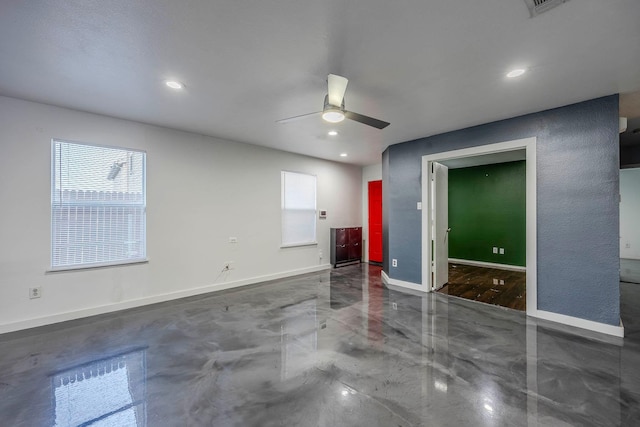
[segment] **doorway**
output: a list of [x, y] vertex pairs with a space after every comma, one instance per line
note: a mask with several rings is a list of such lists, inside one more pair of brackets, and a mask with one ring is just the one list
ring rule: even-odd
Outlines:
[[640, 227], [638, 227], [638, 212], [640, 212], [640, 168], [624, 168], [620, 170], [620, 265], [621, 281], [633, 283], [640, 283]]
[[368, 228], [369, 250], [368, 258], [370, 263], [379, 264], [381, 265], [383, 260], [383, 248], [382, 205], [382, 180], [368, 181]]
[[438, 182], [438, 177], [446, 174], [447, 165], [470, 165], [500, 163], [515, 160], [526, 160], [526, 166], [526, 296], [526, 312], [530, 315], [537, 316], [537, 290], [536, 223], [536, 137], [423, 156], [422, 165], [422, 200], [428, 203], [422, 211], [422, 286], [425, 291], [435, 291], [448, 281], [448, 251], [447, 247], [448, 219], [443, 213], [443, 205], [447, 204], [446, 195], [448, 186]]

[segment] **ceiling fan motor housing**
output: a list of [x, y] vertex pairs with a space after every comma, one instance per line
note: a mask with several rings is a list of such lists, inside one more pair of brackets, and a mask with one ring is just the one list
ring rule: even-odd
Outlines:
[[344, 111], [345, 107], [344, 98], [340, 107], [329, 103], [328, 93], [324, 99], [324, 104], [323, 111], [332, 110], [337, 110]]

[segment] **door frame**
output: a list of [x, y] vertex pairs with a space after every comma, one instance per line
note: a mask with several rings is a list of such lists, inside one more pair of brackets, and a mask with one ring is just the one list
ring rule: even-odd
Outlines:
[[426, 202], [422, 214], [422, 290], [431, 292], [431, 249], [432, 229], [430, 225], [432, 221], [429, 173], [432, 162], [436, 162], [520, 150], [525, 150], [526, 156], [526, 308], [527, 315], [537, 316], [537, 224], [536, 215], [537, 211], [536, 180], [536, 137], [521, 139], [455, 150], [422, 156], [422, 200]]

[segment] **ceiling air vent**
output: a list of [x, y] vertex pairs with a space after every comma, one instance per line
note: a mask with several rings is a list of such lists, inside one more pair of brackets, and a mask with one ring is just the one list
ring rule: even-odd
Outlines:
[[536, 16], [549, 10], [569, 0], [524, 0], [526, 4], [529, 9], [531, 16], [532, 17]]

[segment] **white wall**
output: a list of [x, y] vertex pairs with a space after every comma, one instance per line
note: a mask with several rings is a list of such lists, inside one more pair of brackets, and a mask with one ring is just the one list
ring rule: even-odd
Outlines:
[[[0, 97], [0, 197], [2, 201], [0, 235], [0, 333], [9, 331], [258, 281], [326, 268], [329, 261], [329, 228], [345, 224], [358, 224], [363, 216], [358, 195], [362, 195], [362, 171], [359, 167], [153, 126], [4, 97]], [[147, 249], [149, 262], [144, 264], [67, 272], [47, 273], [50, 263], [50, 188], [51, 138], [142, 149], [147, 151]], [[318, 176], [318, 206], [329, 211], [328, 220], [318, 220], [318, 246], [280, 249], [280, 170], [288, 170], [314, 174]], [[28, 287], [42, 286], [42, 299], [28, 299]], [[225, 261], [234, 261], [233, 271], [220, 274]], [[227, 243], [230, 236], [238, 237], [238, 244]], [[325, 259], [318, 257], [321, 249]]]
[[373, 181], [382, 180], [382, 166], [381, 163], [363, 167], [362, 172], [362, 224], [364, 245], [363, 246], [363, 261], [368, 262], [369, 260], [369, 250], [368, 227], [368, 182]]
[[620, 172], [620, 192], [621, 196], [620, 213], [620, 258], [640, 259], [640, 169], [622, 169]]

